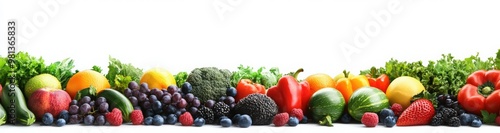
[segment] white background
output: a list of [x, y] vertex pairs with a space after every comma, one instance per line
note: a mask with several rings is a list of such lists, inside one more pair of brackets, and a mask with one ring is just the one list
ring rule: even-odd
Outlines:
[[[492, 57], [500, 47], [500, 1], [431, 0], [345, 0], [341, 1], [325, 0], [225, 0], [105, 0], [42, 0], [38, 1], [16, 0], [1, 0], [0, 5], [0, 40], [2, 45], [0, 55], [5, 57], [7, 53], [7, 19], [18, 19], [18, 51], [26, 51], [35, 56], [41, 56], [49, 63], [67, 58], [75, 59], [76, 69], [88, 69], [95, 65], [101, 66], [106, 73], [109, 55], [126, 63], [130, 63], [145, 70], [156, 66], [163, 67], [174, 73], [181, 71], [189, 71], [196, 67], [213, 66], [234, 70], [240, 64], [254, 66], [279, 67], [282, 72], [290, 72], [302, 66], [306, 71], [298, 78], [303, 78], [314, 73], [326, 73], [334, 76], [345, 69], [357, 73], [372, 66], [381, 66], [391, 58], [407, 61], [428, 60], [441, 58], [441, 54], [451, 53], [460, 59], [480, 52], [480, 57]], [[355, 38], [361, 34], [354, 29], [360, 29], [363, 34], [374, 33], [366, 38], [369, 42], [355, 44]], [[348, 57], [342, 52], [343, 42], [355, 48], [357, 52]], [[391, 17], [381, 16], [385, 21], [381, 23], [373, 13], [380, 14], [386, 12]], [[225, 7], [219, 13], [213, 4]]]

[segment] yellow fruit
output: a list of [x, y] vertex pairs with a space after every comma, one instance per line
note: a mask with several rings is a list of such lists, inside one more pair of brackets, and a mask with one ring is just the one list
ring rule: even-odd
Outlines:
[[44, 88], [50, 88], [57, 89], [61, 90], [61, 84], [59, 80], [57, 78], [50, 74], [40, 74], [29, 79], [25, 86], [24, 91], [25, 96], [28, 98], [30, 97], [32, 93], [39, 89]]
[[174, 77], [168, 70], [161, 68], [157, 67], [149, 70], [144, 73], [140, 80], [140, 83], [147, 83], [150, 90], [151, 89], [156, 89], [154, 88], [161, 89], [166, 89], [171, 85], [176, 85], [176, 82]]
[[410, 105], [410, 102], [413, 96], [421, 92], [425, 89], [421, 82], [418, 80], [412, 77], [405, 76], [401, 76], [393, 80], [388, 87], [386, 91], [386, 95], [391, 105], [395, 103], [401, 104], [404, 110], [405, 109]]
[[97, 93], [105, 89], [110, 88], [110, 86], [109, 82], [104, 75], [100, 73], [93, 70], [82, 70], [84, 71], [80, 71], [72, 76], [68, 81], [66, 88], [66, 92], [70, 95], [72, 99], [74, 99], [78, 91], [87, 88], [91, 86], [95, 87], [97, 91]]
[[[332, 79], [336, 82], [334, 83], [337, 83], [338, 80], [342, 78], [346, 78], [344, 73], [341, 73], [339, 74]], [[347, 78], [349, 79], [353, 77], [354, 77], [354, 75], [350, 73], [349, 74]]]
[[308, 76], [305, 80], [306, 81], [307, 81], [310, 87], [310, 91], [312, 95], [313, 94], [317, 91], [321, 89], [329, 87], [330, 88], [335, 88], [335, 82], [332, 77], [327, 74], [319, 73]]

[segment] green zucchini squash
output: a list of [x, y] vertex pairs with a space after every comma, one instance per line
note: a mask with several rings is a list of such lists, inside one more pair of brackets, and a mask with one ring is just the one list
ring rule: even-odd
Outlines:
[[[15, 107], [15, 114], [16, 124], [20, 124], [28, 126], [32, 125], [36, 120], [34, 113], [28, 109], [24, 96], [21, 90], [16, 85], [14, 88], [14, 93], [10, 93], [9, 89], [10, 89], [7, 85], [2, 91], [2, 104], [5, 109], [10, 110], [10, 107]], [[7, 117], [10, 119], [10, 113]]]
[[129, 114], [130, 116], [130, 114], [134, 109], [131, 102], [129, 101], [127, 97], [118, 91], [113, 89], [105, 89], [103, 90], [97, 94], [97, 97], [102, 97], [106, 98], [107, 102], [109, 105], [109, 109], [118, 108], [122, 113], [122, 118], [124, 122], [130, 122]]

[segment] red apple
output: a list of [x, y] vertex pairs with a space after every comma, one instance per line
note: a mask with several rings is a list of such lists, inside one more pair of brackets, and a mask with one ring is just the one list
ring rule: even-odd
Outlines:
[[41, 119], [45, 112], [46, 113], [50, 113], [55, 117], [59, 116], [59, 113], [64, 110], [68, 110], [69, 109], [69, 105], [71, 101], [71, 98], [67, 92], [63, 90], [50, 88], [41, 88], [43, 89], [39, 89], [32, 93], [32, 94], [28, 100], [28, 105], [29, 109], [33, 112], [38, 120], [42, 120]]

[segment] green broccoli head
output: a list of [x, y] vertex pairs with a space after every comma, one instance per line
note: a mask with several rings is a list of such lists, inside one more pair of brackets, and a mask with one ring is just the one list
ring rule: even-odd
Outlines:
[[188, 77], [186, 81], [190, 83], [191, 84], [193, 89], [192, 92], [201, 102], [204, 102], [211, 99], [213, 100], [217, 100], [221, 97], [224, 96], [227, 88], [230, 87], [230, 79], [232, 75], [232, 74], [229, 70], [225, 69], [219, 69], [215, 67], [202, 67], [200, 68], [196, 68], [192, 70]]

